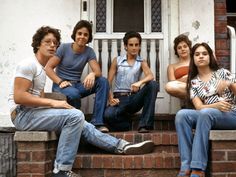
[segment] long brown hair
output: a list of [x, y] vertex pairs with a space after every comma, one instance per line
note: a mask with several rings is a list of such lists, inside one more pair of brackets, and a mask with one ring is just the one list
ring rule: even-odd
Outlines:
[[191, 50], [191, 55], [190, 53], [191, 58], [189, 68], [189, 70], [187, 82], [187, 88], [186, 86], [187, 92], [187, 97], [189, 101], [190, 99], [190, 94], [191, 84], [191, 80], [195, 78], [198, 74], [198, 70], [197, 67], [194, 62], [194, 54], [197, 48], [201, 46], [203, 46], [207, 51], [209, 55], [209, 61], [210, 59], [209, 66], [212, 71], [215, 71], [219, 69], [217, 62], [212, 50], [208, 44], [204, 42], [201, 43], [198, 43], [193, 46]]

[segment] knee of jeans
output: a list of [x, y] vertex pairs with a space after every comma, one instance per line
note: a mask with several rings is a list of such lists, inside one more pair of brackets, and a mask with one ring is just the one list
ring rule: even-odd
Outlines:
[[158, 90], [159, 92], [159, 84], [155, 81], [150, 81], [149, 83], [148, 81], [148, 86], [153, 90]]
[[104, 114], [104, 120], [109, 120], [109, 119], [111, 116], [111, 112], [109, 107], [105, 109]]
[[217, 109], [213, 108], [205, 108], [200, 110], [200, 114], [204, 115], [208, 115], [217, 114], [221, 113], [221, 111]]
[[72, 117], [71, 115], [71, 121], [76, 121], [74, 122], [81, 123], [79, 122], [83, 123], [85, 121], [85, 117], [82, 111], [81, 111], [77, 109], [71, 109], [71, 113]]
[[72, 100], [76, 99], [80, 99], [80, 94], [77, 92], [71, 92], [69, 93], [64, 93], [67, 97], [68, 99]]
[[98, 77], [96, 80], [96, 82], [104, 86], [108, 87], [109, 85], [108, 81], [105, 77], [101, 76], [102, 77]]
[[203, 121], [205, 122], [209, 120], [214, 119], [212, 118], [218, 115], [222, 115], [222, 112], [220, 110], [212, 108], [206, 108], [201, 110], [200, 111], [200, 115], [198, 119], [198, 121]]
[[175, 124], [182, 124], [185, 120], [186, 116], [186, 112], [184, 110], [180, 110], [176, 113], [175, 120]]

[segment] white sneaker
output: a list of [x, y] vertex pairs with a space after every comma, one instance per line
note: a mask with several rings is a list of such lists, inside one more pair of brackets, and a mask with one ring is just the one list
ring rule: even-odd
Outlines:
[[149, 140], [146, 140], [148, 141], [144, 141], [136, 144], [127, 144], [124, 148], [123, 152], [127, 155], [144, 154], [152, 152], [154, 148], [154, 144], [153, 141]]

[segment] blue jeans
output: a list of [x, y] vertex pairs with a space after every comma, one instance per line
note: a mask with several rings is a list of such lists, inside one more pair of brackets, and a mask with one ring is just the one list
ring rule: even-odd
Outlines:
[[137, 112], [143, 108], [139, 123], [139, 128], [144, 127], [148, 128], [149, 129], [153, 129], [154, 120], [155, 104], [156, 99], [158, 90], [159, 90], [159, 87], [156, 81], [151, 81], [147, 83], [146, 83], [144, 87], [140, 88], [142, 89], [136, 93], [129, 96], [123, 96], [119, 97], [120, 102], [118, 105], [112, 106], [108, 106], [105, 111], [104, 116], [105, 121], [106, 121], [111, 129], [112, 130], [118, 131], [122, 131], [129, 130], [131, 125], [130, 115], [131, 115]]
[[122, 139], [118, 139], [109, 135], [110, 134], [105, 134], [96, 129], [93, 125], [89, 123], [84, 120], [84, 114], [80, 110], [74, 109], [61, 109], [39, 108], [33, 108], [17, 107], [17, 116], [14, 122], [15, 127], [19, 130], [30, 131], [55, 131], [60, 134], [58, 144], [55, 162], [54, 165], [55, 169], [67, 171], [72, 169], [73, 163], [77, 154], [80, 138], [98, 147], [110, 152], [115, 153], [122, 153], [124, 146], [129, 143]]
[[72, 83], [72, 86], [71, 86], [61, 89], [57, 84], [53, 83], [53, 85], [52, 90], [56, 92], [60, 92], [67, 96], [68, 102], [70, 104], [75, 107], [75, 108], [80, 109], [81, 105], [80, 99], [92, 94], [95, 93], [95, 99], [93, 111], [93, 115], [91, 121], [91, 123], [95, 125], [95, 126], [104, 125], [103, 116], [107, 101], [109, 89], [109, 85], [107, 79], [103, 77], [97, 77], [95, 81], [94, 86], [90, 89], [89, 90], [85, 88], [83, 84], [80, 82]]
[[[181, 172], [191, 168], [195, 168], [200, 169], [205, 171], [207, 166], [208, 157], [209, 139], [209, 133], [211, 129], [236, 129], [236, 110], [228, 112], [222, 112], [217, 109], [211, 108], [206, 108], [201, 110], [183, 109], [177, 112], [175, 119], [175, 122], [178, 139], [178, 143], [181, 160]], [[195, 132], [193, 136], [192, 129], [195, 129]]]

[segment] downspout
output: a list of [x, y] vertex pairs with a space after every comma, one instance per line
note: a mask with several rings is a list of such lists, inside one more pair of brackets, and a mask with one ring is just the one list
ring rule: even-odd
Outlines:
[[233, 27], [229, 26], [227, 26], [229, 32], [230, 40], [230, 68], [231, 72], [235, 77], [236, 75], [236, 60], [235, 62], [236, 58], [236, 42], [235, 29]]

